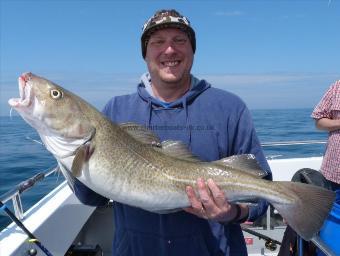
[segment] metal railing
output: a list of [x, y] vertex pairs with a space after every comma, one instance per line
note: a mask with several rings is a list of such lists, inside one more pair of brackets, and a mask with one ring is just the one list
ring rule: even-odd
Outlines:
[[20, 183], [13, 188], [1, 195], [0, 196], [0, 200], [2, 203], [6, 203], [7, 201], [12, 200], [15, 215], [19, 220], [23, 219], [24, 213], [20, 195], [25, 191], [33, 187], [36, 183], [41, 181], [48, 176], [55, 172], [59, 169], [58, 166], [56, 166], [51, 168], [44, 172], [40, 172], [32, 177]]
[[328, 141], [320, 140], [302, 140], [300, 141], [285, 141], [267, 142], [261, 143], [261, 146], [263, 147], [267, 147], [284, 146], [300, 145], [304, 145], [321, 144], [326, 144], [327, 142]]

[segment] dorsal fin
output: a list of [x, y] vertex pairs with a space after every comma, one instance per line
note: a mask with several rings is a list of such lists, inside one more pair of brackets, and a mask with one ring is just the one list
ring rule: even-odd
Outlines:
[[147, 144], [160, 147], [161, 145], [160, 139], [149, 129], [145, 127], [135, 123], [131, 122], [127, 122], [127, 123], [118, 124], [120, 125], [118, 126], [134, 138], [140, 142], [144, 144]]
[[235, 155], [218, 160], [213, 162], [214, 163], [222, 166], [231, 168], [246, 172], [247, 173], [253, 176], [261, 178], [266, 176], [268, 173], [264, 170], [262, 170], [257, 161], [254, 155], [250, 154], [244, 154], [240, 155]]
[[157, 149], [156, 147], [156, 149], [169, 156], [184, 160], [190, 161], [193, 162], [201, 162], [201, 160], [197, 157], [192, 154], [184, 143], [180, 141], [166, 140], [161, 143], [161, 148]]

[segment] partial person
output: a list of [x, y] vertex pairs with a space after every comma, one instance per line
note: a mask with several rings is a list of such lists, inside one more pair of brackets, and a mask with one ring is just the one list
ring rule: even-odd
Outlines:
[[340, 189], [340, 79], [331, 85], [313, 111], [311, 117], [315, 119], [315, 123], [317, 128], [328, 132], [328, 139], [326, 148], [321, 167], [321, 171], [324, 176], [330, 183], [334, 191]]
[[[146, 63], [148, 72], [142, 75], [135, 94], [113, 97], [103, 109], [103, 114], [116, 123], [133, 122], [148, 127], [159, 136], [160, 140], [174, 140], [184, 142], [193, 154], [204, 161], [214, 161], [228, 156], [240, 154], [253, 154], [263, 170], [267, 172], [266, 179], [272, 180], [271, 172], [264, 155], [253, 125], [251, 114], [246, 105], [239, 97], [229, 92], [212, 87], [207, 81], [199, 79], [191, 74], [196, 48], [196, 40], [195, 33], [188, 19], [175, 10], [159, 10], [143, 26], [141, 38], [142, 55]], [[113, 201], [115, 230], [113, 245], [113, 255], [146, 256], [176, 255], [215, 256], [239, 256], [248, 255], [240, 223], [246, 221], [254, 221], [266, 212], [268, 205], [263, 199], [252, 205], [229, 203], [223, 193], [212, 180], [197, 179], [197, 196], [192, 187], [187, 187], [187, 194], [192, 206], [182, 211], [166, 214], [157, 214]], [[83, 203], [96, 206], [105, 205], [109, 200], [95, 193], [77, 181], [74, 192]]]

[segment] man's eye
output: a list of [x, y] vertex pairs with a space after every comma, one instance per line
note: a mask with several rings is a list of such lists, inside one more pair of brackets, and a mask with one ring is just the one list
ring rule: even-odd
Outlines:
[[160, 45], [164, 43], [164, 40], [152, 40], [151, 39], [150, 44], [155, 45]]
[[174, 41], [175, 43], [180, 44], [185, 44], [187, 40], [188, 39], [182, 38], [175, 38]]

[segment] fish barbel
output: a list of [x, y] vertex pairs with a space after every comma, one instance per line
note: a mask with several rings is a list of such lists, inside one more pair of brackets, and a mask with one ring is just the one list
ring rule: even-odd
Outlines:
[[20, 98], [9, 99], [9, 105], [17, 111], [27, 123], [36, 129], [48, 151], [52, 153], [57, 160], [65, 177], [70, 181], [70, 177], [75, 177], [94, 191], [112, 200], [158, 213], [168, 213], [190, 206], [185, 187], [190, 186], [195, 187], [197, 178], [201, 177], [206, 180], [210, 178], [224, 191], [227, 198], [232, 202], [246, 201], [253, 202], [258, 199], [264, 199], [274, 206], [291, 227], [302, 237], [306, 240], [310, 240], [320, 229], [332, 206], [335, 196], [334, 192], [315, 186], [301, 183], [268, 181], [260, 178], [268, 173], [260, 169], [254, 156], [250, 155], [231, 156], [214, 162], [202, 162], [191, 154], [181, 142], [173, 141], [166, 141], [162, 142], [149, 130], [132, 122], [119, 125], [113, 123], [92, 106], [76, 95], [48, 80], [30, 73], [24, 73], [19, 78], [19, 86]]

